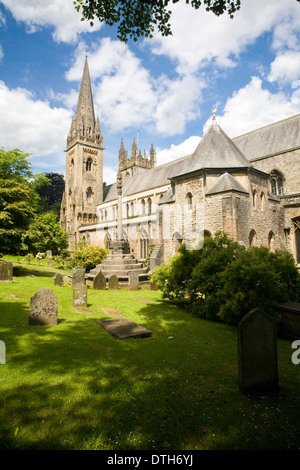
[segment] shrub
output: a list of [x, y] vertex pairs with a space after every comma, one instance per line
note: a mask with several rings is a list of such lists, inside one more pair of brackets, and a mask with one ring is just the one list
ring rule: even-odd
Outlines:
[[103, 259], [107, 256], [108, 252], [109, 251], [99, 246], [90, 245], [82, 248], [78, 251], [74, 252], [72, 258], [72, 267], [75, 267], [79, 265], [84, 267], [88, 272], [96, 266], [96, 265], [101, 263]]

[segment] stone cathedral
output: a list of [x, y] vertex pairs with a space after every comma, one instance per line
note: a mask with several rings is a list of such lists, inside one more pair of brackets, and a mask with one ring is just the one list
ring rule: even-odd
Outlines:
[[246, 247], [264, 245], [273, 250], [277, 249], [286, 250], [293, 254], [296, 263], [300, 264], [300, 114], [231, 139], [218, 124], [214, 112], [210, 126], [192, 154], [187, 155], [160, 166], [156, 166], [156, 154], [152, 144], [148, 154], [139, 150], [134, 139], [129, 157], [122, 138], [119, 153], [119, 170], [116, 183], [103, 185], [103, 139], [99, 119], [95, 117], [88, 63], [86, 58], [75, 117], [72, 121], [67, 139], [66, 158], [66, 184], [61, 206], [60, 224], [68, 234], [70, 249], [75, 249], [78, 242], [83, 241], [87, 244], [98, 245], [108, 248], [117, 240], [126, 241], [130, 254], [142, 263], [150, 256], [150, 270], [173, 256], [182, 242], [189, 243], [191, 248], [203, 237], [210, 236], [221, 230]]

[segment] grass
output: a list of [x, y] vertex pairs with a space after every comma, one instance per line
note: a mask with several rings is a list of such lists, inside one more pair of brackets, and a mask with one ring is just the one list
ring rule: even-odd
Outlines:
[[[241, 394], [238, 388], [237, 331], [235, 327], [213, 323], [194, 317], [185, 310], [161, 299], [160, 293], [144, 289], [137, 292], [124, 289], [116, 291], [94, 291], [90, 285], [88, 291], [88, 303], [91, 313], [76, 313], [72, 305], [72, 288], [65, 283], [65, 287], [55, 287], [53, 281], [54, 268], [22, 264], [12, 283], [0, 283], [0, 339], [6, 343], [7, 360], [5, 365], [0, 365], [0, 449], [149, 450], [195, 450], [242, 449], [283, 450], [300, 448], [299, 431], [299, 368], [291, 362], [291, 342], [278, 339], [279, 392], [270, 396], [249, 396]], [[59, 298], [59, 323], [54, 326], [28, 326], [30, 297], [41, 287], [50, 287]], [[151, 330], [153, 335], [148, 338], [116, 340], [97, 324], [100, 319], [106, 318], [102, 307], [115, 308], [127, 318]], [[136, 299], [142, 297], [156, 302], [148, 303]]]

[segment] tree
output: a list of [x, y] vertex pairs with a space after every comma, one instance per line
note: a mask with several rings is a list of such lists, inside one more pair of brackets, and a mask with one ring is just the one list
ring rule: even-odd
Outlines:
[[51, 250], [54, 256], [67, 249], [68, 245], [68, 238], [66, 233], [62, 229], [57, 221], [56, 213], [49, 212], [36, 216], [29, 226], [27, 231], [23, 235], [22, 240], [24, 248], [33, 253], [44, 252], [48, 250]]
[[37, 191], [41, 198], [41, 205], [44, 211], [52, 211], [59, 215], [60, 206], [65, 186], [64, 174], [54, 173], [47, 173], [44, 175], [50, 183], [43, 184]]
[[[168, 9], [169, 4], [174, 4], [179, 2], [179, 0], [97, 0], [75, 0], [73, 2], [78, 13], [82, 8], [82, 21], [89, 20], [92, 27], [95, 16], [101, 22], [105, 22], [107, 25], [112, 26], [118, 23], [118, 33], [117, 37], [122, 41], [127, 42], [130, 37], [136, 42], [140, 36], [152, 37], [156, 24], [159, 32], [164, 36], [172, 35], [170, 20], [172, 11]], [[235, 12], [240, 9], [241, 0], [185, 0], [185, 2], [197, 10], [200, 8], [202, 3], [205, 5], [206, 11], [210, 11], [218, 16], [227, 12], [232, 19]]]
[[35, 212], [31, 203], [32, 195], [32, 191], [29, 185], [25, 182], [21, 182], [11, 179], [6, 179], [0, 178], [0, 241], [1, 251], [5, 253], [17, 253], [19, 254], [22, 249], [22, 235], [27, 229], [31, 220], [33, 219]]
[[1, 251], [11, 253], [20, 253], [22, 250], [22, 237], [33, 220], [39, 206], [40, 200], [37, 189], [42, 185], [50, 182], [43, 174], [32, 174], [31, 164], [28, 160], [29, 154], [23, 152], [18, 149], [6, 151], [0, 147], [0, 237]]

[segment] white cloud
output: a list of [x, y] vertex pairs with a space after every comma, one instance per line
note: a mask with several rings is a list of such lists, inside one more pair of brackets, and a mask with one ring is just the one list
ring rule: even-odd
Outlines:
[[28, 29], [28, 33], [33, 33], [43, 27], [54, 27], [53, 37], [56, 42], [66, 42], [68, 43], [76, 41], [79, 34], [83, 32], [90, 32], [98, 30], [101, 28], [100, 22], [95, 22], [95, 25], [92, 29], [88, 21], [80, 22], [81, 14], [76, 11], [72, 1], [60, 0], [51, 0], [51, 2], [43, 0], [18, 0], [1, 0], [4, 6], [9, 9], [16, 20], [24, 22]]
[[288, 51], [284, 53], [279, 55], [278, 55], [271, 65], [271, 70], [268, 79], [271, 82], [290, 83], [300, 78], [300, 52]]
[[[273, 94], [268, 90], [262, 87], [262, 80], [257, 77], [252, 77], [251, 82], [245, 87], [234, 93], [232, 97], [228, 99], [224, 108], [224, 112], [223, 116], [217, 116], [217, 121], [224, 130], [230, 137], [234, 137], [274, 122], [287, 118], [300, 112], [300, 106], [298, 90], [295, 91], [290, 98], [281, 92]], [[206, 130], [209, 122], [204, 125], [204, 130]]]
[[51, 108], [48, 102], [33, 99], [35, 98], [28, 90], [19, 88], [11, 90], [2, 82], [0, 82], [0, 105], [1, 109], [0, 118], [0, 138], [1, 146], [7, 149], [18, 148], [22, 151], [35, 154], [35, 156], [46, 155], [58, 152], [63, 152], [66, 144], [66, 137], [71, 121], [72, 115], [70, 111], [62, 108]]
[[198, 145], [200, 140], [199, 136], [191, 136], [183, 142], [181, 144], [177, 145], [172, 144], [169, 149], [156, 149], [157, 165], [161, 165], [170, 161], [192, 154]]
[[[206, 12], [203, 5], [198, 11], [183, 2], [174, 5], [171, 20], [173, 36], [169, 37], [162, 37], [157, 34], [152, 40], [146, 41], [154, 54], [166, 55], [177, 62], [177, 70], [181, 73], [191, 73], [213, 61], [220, 67], [232, 67], [236, 62], [238, 56], [257, 38], [265, 32], [271, 31], [275, 27], [276, 39], [275, 47], [289, 42], [286, 32], [292, 22], [293, 30], [300, 20], [300, 6], [293, 0], [263, 0], [252, 0], [242, 4], [240, 11], [236, 13], [235, 17], [232, 21], [227, 15], [217, 17], [211, 13]], [[285, 24], [285, 28], [280, 32], [279, 26], [282, 20]]]
[[[151, 76], [150, 71], [143, 67], [141, 60], [135, 56], [126, 44], [106, 38], [98, 43], [94, 44], [88, 55], [88, 59], [91, 78], [93, 82], [93, 92], [96, 111], [109, 129], [118, 132], [131, 127], [148, 126], [155, 128], [158, 134], [171, 135], [183, 132], [188, 121], [195, 119], [199, 114], [195, 103], [201, 99], [201, 92], [204, 86], [203, 81], [193, 75], [177, 76], [172, 80], [163, 74], [155, 81]], [[68, 80], [81, 80], [85, 55], [85, 45], [81, 42], [78, 46], [75, 56], [74, 64], [66, 74]]]

